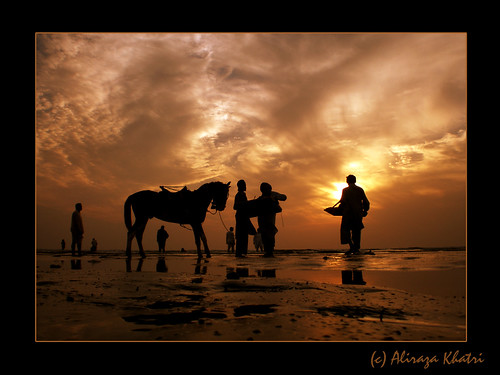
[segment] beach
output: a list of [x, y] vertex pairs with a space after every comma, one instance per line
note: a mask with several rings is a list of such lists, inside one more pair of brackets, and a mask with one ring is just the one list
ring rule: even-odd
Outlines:
[[377, 249], [372, 252], [348, 257], [337, 251], [301, 250], [276, 251], [274, 258], [264, 258], [253, 250], [243, 259], [220, 250], [213, 251], [210, 259], [198, 259], [192, 250], [185, 253], [169, 251], [164, 255], [150, 250], [144, 260], [135, 252], [130, 260], [121, 251], [87, 253], [80, 257], [73, 257], [69, 252], [41, 251], [36, 252], [36, 310], [36, 341], [466, 341], [466, 252], [462, 249]]

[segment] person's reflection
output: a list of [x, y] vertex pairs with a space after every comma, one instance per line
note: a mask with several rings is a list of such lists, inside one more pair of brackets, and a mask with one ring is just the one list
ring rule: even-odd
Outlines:
[[343, 284], [366, 285], [366, 281], [363, 280], [362, 271], [363, 270], [342, 270], [341, 272], [342, 280], [342, 284]]
[[168, 270], [168, 268], [165, 261], [165, 259], [163, 256], [158, 258], [158, 261], [156, 265], [156, 271], [159, 272], [167, 272]]
[[248, 267], [236, 267], [236, 272], [239, 277], [249, 277], [249, 271]]
[[[131, 265], [132, 263], [131, 258], [127, 257], [126, 260], [126, 272], [131, 272]], [[142, 271], [142, 267], [144, 259], [142, 258], [140, 258], [137, 267], [136, 272], [140, 272]]]
[[342, 277], [342, 284], [362, 285], [366, 285], [366, 283], [363, 279], [362, 270], [365, 266], [365, 261], [364, 257], [350, 257], [346, 258], [341, 258], [343, 262], [342, 266], [346, 268], [341, 271]]
[[71, 269], [76, 270], [81, 270], [81, 261], [80, 259], [74, 260], [76, 259], [72, 259], [71, 262]]
[[206, 274], [207, 272], [207, 266], [206, 264], [202, 266], [201, 267], [202, 262], [205, 263], [207, 262], [203, 259], [198, 258], [196, 263], [195, 268], [194, 274]]
[[262, 269], [257, 271], [259, 277], [276, 278], [276, 270], [274, 269]]

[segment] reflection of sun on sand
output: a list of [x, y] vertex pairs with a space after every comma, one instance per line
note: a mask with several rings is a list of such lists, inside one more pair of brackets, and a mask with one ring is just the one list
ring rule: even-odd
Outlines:
[[[313, 272], [322, 266], [321, 257], [279, 255], [271, 260], [252, 255], [240, 260], [228, 255], [217, 254], [208, 261], [197, 262], [195, 255], [168, 255], [164, 257], [153, 255], [143, 260], [133, 258], [128, 265], [124, 257], [114, 255], [88, 256], [77, 259], [63, 255], [37, 254], [37, 340], [173, 340], [218, 341], [222, 340], [303, 341], [321, 340], [325, 341], [436, 340], [465, 340], [465, 303], [462, 297], [429, 295], [375, 285], [365, 276], [366, 285], [341, 285], [339, 270], [331, 271], [337, 278], [325, 278], [326, 282], [316, 281], [302, 272]], [[156, 266], [165, 260], [165, 267]], [[401, 276], [402, 272], [390, 271]]]

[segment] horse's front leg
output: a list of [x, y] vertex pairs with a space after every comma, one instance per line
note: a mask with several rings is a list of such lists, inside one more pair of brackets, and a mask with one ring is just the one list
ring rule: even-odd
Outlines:
[[200, 226], [200, 233], [201, 241], [202, 241], [204, 246], [205, 252], [207, 258], [211, 258], [210, 250], [209, 250], [206, 236], [203, 229], [201, 223]]
[[199, 259], [202, 258], [201, 248], [200, 237], [200, 233], [201, 225], [199, 224], [191, 224], [193, 231], [195, 242], [197, 249], [197, 254]]

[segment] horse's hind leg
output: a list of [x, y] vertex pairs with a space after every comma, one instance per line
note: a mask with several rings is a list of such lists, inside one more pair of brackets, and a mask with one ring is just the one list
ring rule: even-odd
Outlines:
[[127, 239], [126, 256], [130, 259], [131, 255], [132, 242], [135, 236], [139, 247], [140, 255], [145, 259], [145, 255], [142, 243], [142, 239], [143, 235], [148, 219], [149, 218], [138, 218], [134, 224], [130, 229], [127, 234]]
[[131, 230], [127, 232], [127, 241], [126, 252], [126, 256], [130, 258], [131, 256], [131, 251], [132, 241], [135, 236], [135, 231], [136, 230], [132, 229]]
[[137, 224], [136, 233], [136, 238], [138, 245], [140, 254], [142, 258], [146, 257], [143, 247], [142, 242], [143, 235], [148, 219], [146, 218], [145, 220], [141, 220], [139, 223], [135, 223]]

